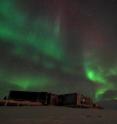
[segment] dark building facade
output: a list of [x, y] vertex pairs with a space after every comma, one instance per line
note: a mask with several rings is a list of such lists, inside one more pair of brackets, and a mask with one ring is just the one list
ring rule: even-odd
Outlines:
[[38, 101], [45, 105], [48, 104], [49, 104], [49, 93], [47, 92], [36, 92], [22, 91], [10, 91], [8, 98], [8, 99], [22, 101], [27, 101], [25, 100], [29, 101], [38, 102]]
[[93, 103], [90, 97], [85, 96], [77, 93], [73, 93], [69, 94], [65, 94], [57, 96], [59, 97], [59, 105], [63, 106], [67, 106], [80, 107], [84, 107], [88, 108], [92, 107]]
[[10, 91], [9, 94], [8, 98], [9, 100], [24, 101], [39, 102], [43, 104], [41, 105], [51, 105], [66, 106], [80, 107], [84, 107], [89, 108], [93, 106], [93, 103], [90, 97], [85, 96], [77, 93], [66, 94], [58, 95], [52, 93], [44, 92], [38, 92], [22, 91]]

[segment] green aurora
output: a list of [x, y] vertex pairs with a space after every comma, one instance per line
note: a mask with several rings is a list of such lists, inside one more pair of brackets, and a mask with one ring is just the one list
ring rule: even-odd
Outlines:
[[[0, 1], [0, 14], [2, 19], [0, 21], [0, 35], [1, 39], [5, 39], [6, 41], [4, 42], [10, 42], [16, 46], [10, 51], [9, 52], [13, 55], [18, 56], [24, 58], [30, 58], [34, 63], [38, 63], [40, 60], [39, 52], [43, 53], [45, 56], [49, 56], [53, 58], [53, 59], [57, 59], [59, 61], [63, 56], [63, 52], [59, 44], [59, 31], [58, 26], [56, 23], [52, 24], [49, 21], [47, 17], [38, 18], [28, 24], [27, 23], [29, 16], [28, 18], [28, 14], [21, 13], [14, 5], [15, 2], [12, 0], [12, 2], [8, 0], [4, 1]], [[32, 85], [33, 85], [33, 82], [38, 83], [39, 83], [38, 87], [42, 87], [46, 84], [48, 83], [48, 79], [46, 79], [46, 77], [41, 76], [41, 78], [38, 76], [31, 76], [31, 75], [24, 77], [26, 76], [21, 75], [21, 77], [17, 75], [11, 74], [9, 74], [5, 69], [5, 73], [3, 73], [4, 69], [1, 72], [2, 76], [1, 74], [1, 80], [6, 80], [5, 76], [10, 82], [11, 83], [15, 84], [18, 86], [22, 89], [25, 90]], [[44, 65], [51, 68], [52, 67], [54, 66], [53, 63], [44, 61]], [[32, 51], [31, 52], [26, 50], [26, 48], [24, 47], [22, 47], [26, 45], [28, 45], [32, 47]], [[58, 35], [56, 35], [56, 32], [58, 32]], [[15, 80], [14, 78], [15, 76]]]
[[[2, 95], [6, 94], [3, 92], [10, 90], [14, 88], [22, 90], [47, 90], [52, 88], [50, 87], [56, 87], [60, 86], [59, 90], [60, 89], [64, 90], [69, 91], [69, 88], [64, 88], [58, 84], [61, 82], [56, 75], [60, 75], [61, 72], [63, 77], [63, 75], [74, 76], [72, 75], [79, 76], [83, 76], [89, 81], [91, 85], [93, 84], [95, 88], [95, 92], [92, 91], [94, 95], [96, 101], [103, 99], [103, 95], [110, 90], [117, 90], [116, 85], [108, 78], [112, 76], [117, 76], [117, 70], [116, 66], [110, 67], [105, 69], [99, 64], [92, 60], [96, 58], [92, 56], [88, 58], [84, 56], [80, 65], [84, 70], [84, 72], [79, 70], [78, 65], [79, 61], [73, 62], [70, 60], [73, 59], [69, 57], [65, 50], [63, 46], [62, 32], [61, 15], [60, 11], [57, 11], [57, 16], [54, 15], [52, 20], [50, 15], [46, 15], [32, 16], [29, 12], [21, 10], [15, 3], [19, 4], [14, 0], [0, 0], [0, 38], [2, 43], [10, 44], [13, 47], [9, 51], [5, 51], [6, 55], [2, 55], [1, 59], [0, 68], [0, 82], [7, 82], [13, 86], [6, 89], [5, 91], [4, 88], [6, 86], [1, 86], [0, 94]], [[53, 76], [49, 72], [54, 72], [58, 74]], [[77, 83], [77, 87], [80, 87], [77, 81], [73, 83]], [[7, 60], [6, 64], [3, 62]], [[14, 59], [14, 58], [16, 58], [16, 63]], [[70, 87], [73, 85], [71, 83]], [[64, 83], [64, 80], [61, 81]], [[73, 63], [77, 63], [76, 65]], [[61, 78], [64, 79], [64, 77]], [[17, 72], [18, 69], [18, 74]]]
[[95, 58], [92, 56], [90, 56], [90, 59], [86, 59], [84, 62], [84, 68], [86, 77], [93, 83], [97, 85], [97, 88], [95, 92], [95, 98], [97, 101], [101, 100], [103, 96], [107, 91], [112, 90], [117, 90], [113, 82], [109, 80], [109, 77], [113, 76], [117, 74], [116, 69], [117, 68], [111, 68], [113, 67], [109, 68], [106, 68], [106, 70], [103, 66], [102, 68], [101, 65], [97, 63], [97, 61], [92, 60]]

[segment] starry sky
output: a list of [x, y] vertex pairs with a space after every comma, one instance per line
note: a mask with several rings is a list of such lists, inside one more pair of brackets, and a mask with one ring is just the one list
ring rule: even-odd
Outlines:
[[95, 101], [108, 100], [112, 100], [117, 99], [117, 34], [117, 0], [50, 0], [0, 0], [0, 98], [8, 94], [9, 90], [22, 90], [41, 91], [45, 91], [57, 93], [61, 93], [76, 92], [84, 94], [92, 97]]

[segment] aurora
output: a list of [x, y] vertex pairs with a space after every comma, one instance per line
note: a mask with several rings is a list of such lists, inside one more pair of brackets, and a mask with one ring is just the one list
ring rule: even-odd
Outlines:
[[25, 1], [21, 0], [1, 0], [0, 3], [0, 90], [0, 97], [4, 97], [9, 90], [20, 90], [47, 91], [61, 93], [75, 92], [79, 92], [90, 96], [96, 101], [100, 101], [104, 99], [116, 99], [117, 85], [117, 74], [116, 41], [117, 39], [116, 34], [117, 30], [115, 29], [117, 21], [117, 15], [116, 14], [117, 10], [114, 5], [117, 5], [111, 1], [105, 5], [105, 3], [103, 2], [96, 3], [92, 1], [92, 4], [88, 3], [78, 0], [79, 1], [53, 0], [32, 0]]

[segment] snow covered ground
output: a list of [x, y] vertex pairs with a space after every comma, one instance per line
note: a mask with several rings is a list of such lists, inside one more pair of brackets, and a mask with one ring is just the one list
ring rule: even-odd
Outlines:
[[64, 107], [46, 106], [42, 106], [38, 107], [0, 107], [0, 124], [117, 124], [117, 110], [106, 110], [88, 109], [70, 108]]

